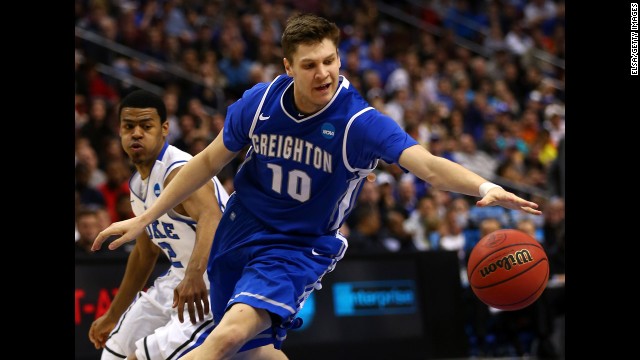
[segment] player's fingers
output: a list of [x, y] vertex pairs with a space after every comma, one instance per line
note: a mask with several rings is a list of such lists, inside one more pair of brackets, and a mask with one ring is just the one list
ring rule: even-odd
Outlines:
[[95, 343], [94, 336], [93, 331], [94, 333], [94, 326], [92, 325], [89, 330], [88, 335], [91, 342], [95, 345], [96, 345]]
[[540, 215], [543, 213], [540, 210], [534, 209], [530, 207], [523, 207], [525, 206], [521, 207], [522, 210], [530, 214], [536, 215]]
[[[110, 250], [114, 250], [121, 246], [123, 244], [130, 241], [123, 235], [124, 236], [119, 237], [108, 245], [108, 247]], [[118, 235], [114, 235], [114, 237], [116, 236]]]
[[194, 301], [192, 300], [188, 300], [190, 301], [187, 301], [188, 310], [190, 321], [194, 324], [197, 322], [195, 316], [195, 310]]
[[200, 299], [196, 299], [195, 304], [196, 309], [198, 316], [198, 318], [200, 321], [204, 321], [204, 313], [202, 303]]
[[93, 344], [95, 348], [96, 349], [100, 349], [101, 345], [101, 341], [99, 340], [99, 336], [100, 335], [96, 334], [96, 325], [95, 323], [91, 325], [89, 332], [89, 336], [90, 340]]
[[204, 313], [208, 315], [210, 310], [210, 306], [208, 298], [209, 298], [208, 294], [207, 294], [201, 299], [203, 300], [204, 312]]
[[178, 309], [177, 309], [179, 321], [182, 323], [184, 323], [184, 301], [178, 299]]
[[107, 233], [106, 232], [108, 228], [99, 233], [97, 237], [95, 238], [91, 248], [92, 251], [96, 251], [100, 249], [103, 242], [108, 238], [109, 234]]
[[174, 289], [174, 294], [173, 299], [172, 308], [175, 308], [178, 304], [179, 297], [178, 293], [176, 289]]

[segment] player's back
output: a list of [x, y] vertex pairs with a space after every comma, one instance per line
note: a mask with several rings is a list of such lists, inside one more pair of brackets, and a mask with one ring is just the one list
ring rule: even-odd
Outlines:
[[[152, 242], [159, 246], [170, 261], [172, 266], [171, 270], [182, 278], [194, 247], [196, 236], [195, 237], [196, 222], [191, 218], [178, 213], [172, 209], [147, 226], [146, 232]], [[134, 214], [138, 216], [155, 202], [163, 190], [165, 179], [173, 170], [186, 164], [193, 156], [175, 147], [165, 143], [147, 179], [142, 179], [139, 172], [135, 172], [130, 180], [131, 198], [131, 203]], [[223, 211], [229, 196], [215, 176], [212, 180], [216, 189], [216, 195], [221, 211]]]

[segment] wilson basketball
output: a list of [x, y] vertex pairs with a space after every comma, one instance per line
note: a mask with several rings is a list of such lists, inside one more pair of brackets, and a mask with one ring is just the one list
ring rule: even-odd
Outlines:
[[518, 230], [510, 229], [504, 229], [495, 231], [483, 237], [472, 249], [467, 266], [467, 273], [470, 286], [477, 297], [486, 304], [492, 307], [503, 310], [518, 310], [528, 306], [538, 299], [546, 287], [549, 276], [549, 265], [547, 256], [542, 246], [533, 238], [527, 234]]

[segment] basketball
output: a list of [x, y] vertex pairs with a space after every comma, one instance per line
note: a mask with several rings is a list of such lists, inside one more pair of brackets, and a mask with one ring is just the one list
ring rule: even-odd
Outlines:
[[547, 256], [541, 244], [526, 233], [512, 229], [501, 229], [493, 232], [485, 236], [475, 245], [470, 254], [467, 266], [467, 273], [470, 286], [477, 297], [486, 304], [492, 307], [503, 310], [517, 310], [527, 307], [538, 299], [546, 287], [549, 276], [549, 265]]

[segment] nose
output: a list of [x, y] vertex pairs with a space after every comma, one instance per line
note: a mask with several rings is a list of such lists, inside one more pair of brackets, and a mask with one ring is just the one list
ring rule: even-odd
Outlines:
[[144, 132], [141, 126], [135, 126], [132, 132], [132, 137], [136, 138], [140, 138], [142, 137]]
[[322, 64], [318, 66], [318, 70], [316, 74], [316, 78], [319, 80], [322, 80], [328, 77], [329, 71], [328, 72], [328, 67], [323, 64]]

